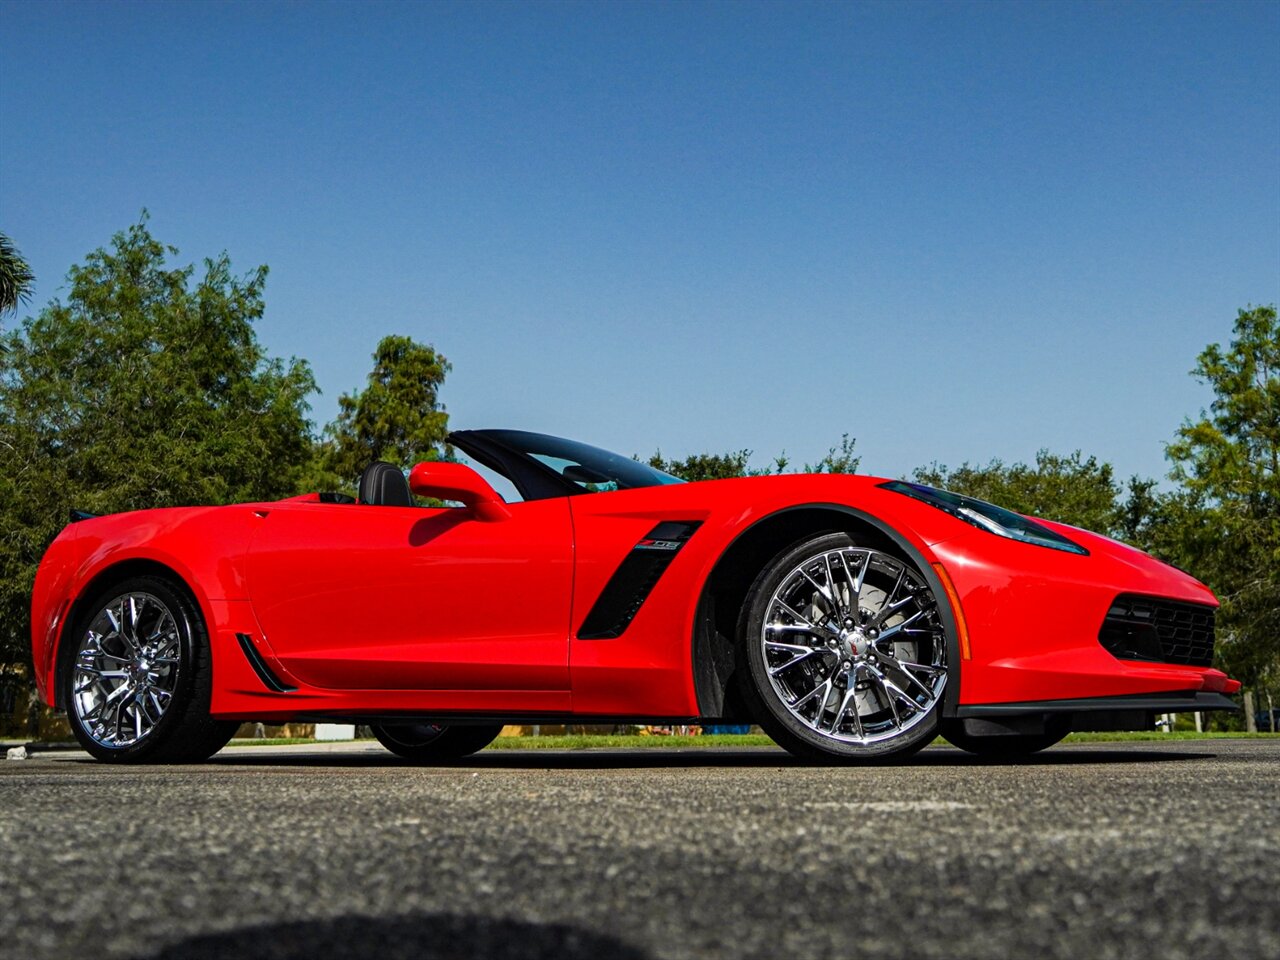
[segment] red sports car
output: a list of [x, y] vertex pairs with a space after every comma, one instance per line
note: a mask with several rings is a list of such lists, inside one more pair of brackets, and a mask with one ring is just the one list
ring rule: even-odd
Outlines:
[[1014, 755], [1048, 747], [1072, 730], [1147, 728], [1157, 713], [1229, 709], [1238, 684], [1211, 667], [1216, 600], [1208, 588], [1181, 571], [1115, 540], [918, 484], [852, 475], [786, 475], [685, 483], [632, 459], [572, 441], [509, 429], [452, 433], [452, 445], [514, 488], [508, 503], [476, 469], [453, 462], [419, 463], [407, 478], [391, 464], [374, 463], [363, 473], [357, 499], [322, 492], [269, 503], [151, 510], [100, 517], [78, 514], [50, 546], [40, 566], [33, 596], [33, 656], [41, 696], [67, 712], [73, 733], [93, 756], [115, 762], [193, 761], [210, 757], [243, 721], [335, 721], [368, 724], [391, 751], [414, 760], [450, 760], [484, 748], [506, 723], [757, 722], [783, 747], [811, 760], [866, 760], [906, 755], [940, 735], [975, 754]]

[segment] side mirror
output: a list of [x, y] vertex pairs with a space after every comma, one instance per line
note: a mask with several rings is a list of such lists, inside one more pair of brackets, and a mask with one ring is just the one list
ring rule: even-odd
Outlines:
[[410, 488], [415, 495], [462, 502], [479, 520], [490, 522], [506, 519], [511, 515], [509, 509], [497, 492], [474, 470], [462, 464], [446, 462], [423, 462], [415, 465], [410, 472], [409, 481]]

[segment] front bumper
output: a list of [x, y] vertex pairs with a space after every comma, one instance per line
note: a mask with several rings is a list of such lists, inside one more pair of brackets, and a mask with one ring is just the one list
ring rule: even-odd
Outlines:
[[[1211, 591], [1193, 578], [1141, 552], [1102, 537], [1071, 530], [1072, 537], [1091, 551], [1086, 557], [1006, 540], [979, 531], [934, 544], [932, 549], [954, 582], [968, 629], [971, 651], [961, 664], [958, 708], [1010, 706], [1137, 696], [1188, 698], [1200, 693], [1231, 694], [1240, 685], [1206, 664], [1210, 655], [1201, 647], [1179, 661], [1173, 646], [1166, 661], [1130, 658], [1128, 648], [1137, 637], [1123, 636], [1112, 646], [1123, 658], [1104, 646], [1099, 636], [1121, 597], [1129, 597], [1178, 610], [1196, 608], [1210, 612], [1218, 605]], [[1121, 618], [1127, 625], [1136, 616], [1126, 608]]]

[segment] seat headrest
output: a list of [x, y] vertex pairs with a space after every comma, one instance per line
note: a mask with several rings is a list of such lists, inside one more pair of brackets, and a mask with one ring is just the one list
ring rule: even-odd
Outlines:
[[406, 507], [414, 506], [414, 503], [407, 480], [399, 468], [387, 462], [373, 462], [362, 473], [358, 488], [358, 499], [361, 504]]

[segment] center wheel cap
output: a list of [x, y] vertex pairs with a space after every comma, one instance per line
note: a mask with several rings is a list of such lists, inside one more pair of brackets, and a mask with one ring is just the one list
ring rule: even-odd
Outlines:
[[840, 642], [844, 648], [847, 656], [856, 657], [866, 653], [870, 642], [859, 627], [854, 629], [841, 631]]

